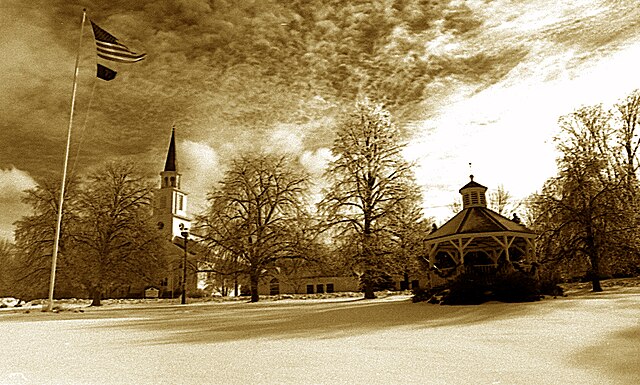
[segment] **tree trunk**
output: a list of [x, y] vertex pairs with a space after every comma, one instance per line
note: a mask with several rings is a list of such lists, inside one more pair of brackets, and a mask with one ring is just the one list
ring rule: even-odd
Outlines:
[[603, 290], [601, 286], [600, 279], [601, 275], [600, 268], [600, 264], [599, 251], [596, 247], [591, 227], [587, 227], [587, 253], [588, 253], [591, 265], [591, 272], [592, 292], [602, 292]]
[[92, 289], [92, 304], [91, 302], [90, 306], [101, 306], [101, 292], [99, 288], [95, 287], [93, 288]]
[[598, 275], [594, 273], [593, 272], [592, 281], [591, 279], [592, 285], [592, 292], [602, 292], [603, 290], [601, 286], [600, 279]]
[[250, 302], [258, 302], [259, 300], [258, 288], [259, 282], [259, 274], [257, 270], [255, 270], [250, 273], [250, 283], [251, 297]]
[[372, 283], [371, 284], [370, 280], [368, 280], [364, 282], [364, 298], [367, 299], [374, 299], [376, 298]]

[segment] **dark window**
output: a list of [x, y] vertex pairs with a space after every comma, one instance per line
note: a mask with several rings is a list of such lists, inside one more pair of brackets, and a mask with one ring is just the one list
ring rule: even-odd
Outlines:
[[280, 293], [279, 286], [279, 282], [277, 278], [273, 278], [270, 282], [270, 295], [279, 295]]
[[318, 284], [317, 287], [317, 293], [324, 293], [324, 285], [322, 284]]
[[314, 285], [307, 285], [307, 294], [314, 294]]
[[326, 286], [326, 292], [329, 293], [333, 293], [334, 291], [334, 284], [332, 283], [328, 283]]
[[419, 282], [419, 280], [413, 280], [412, 279], [411, 284], [412, 289], [418, 289], [420, 287]]

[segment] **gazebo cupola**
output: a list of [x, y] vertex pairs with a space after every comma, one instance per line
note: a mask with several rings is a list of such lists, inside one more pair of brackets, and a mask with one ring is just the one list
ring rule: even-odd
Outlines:
[[474, 181], [474, 176], [470, 174], [470, 182], [463, 186], [459, 191], [462, 196], [463, 208], [464, 209], [471, 207], [487, 207], [486, 195], [487, 187], [484, 186]]

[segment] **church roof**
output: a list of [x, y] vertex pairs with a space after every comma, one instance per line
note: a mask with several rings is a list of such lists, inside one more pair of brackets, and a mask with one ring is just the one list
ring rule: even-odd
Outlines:
[[166, 161], [164, 171], [177, 171], [176, 162], [177, 164], [176, 157], [175, 134], [175, 128], [173, 128], [169, 147]]
[[432, 233], [427, 236], [425, 240], [428, 240], [461, 234], [470, 234], [500, 232], [513, 232], [529, 234], [536, 234], [524, 226], [513, 221], [485, 207], [473, 206], [464, 209]]

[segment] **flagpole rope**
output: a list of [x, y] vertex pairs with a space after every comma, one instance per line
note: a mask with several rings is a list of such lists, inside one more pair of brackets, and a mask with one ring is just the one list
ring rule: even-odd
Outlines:
[[83, 142], [87, 124], [91, 109], [95, 91], [97, 80], [94, 79], [91, 91], [88, 105], [83, 124], [80, 130], [80, 137], [77, 146], [77, 150], [74, 159], [70, 174], [74, 175], [75, 170], [79, 156], [81, 146]]

